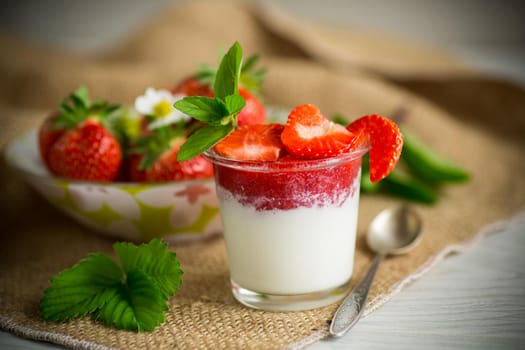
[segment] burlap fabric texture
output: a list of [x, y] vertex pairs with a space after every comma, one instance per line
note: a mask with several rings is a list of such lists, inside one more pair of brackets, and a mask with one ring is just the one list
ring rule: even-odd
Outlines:
[[[61, 99], [81, 83], [86, 83], [95, 95], [128, 105], [149, 86], [159, 87], [170, 86], [196, 69], [197, 63], [216, 64], [217, 50], [239, 40], [247, 54], [259, 51], [269, 72], [265, 85], [266, 102], [288, 107], [307, 102], [316, 104], [328, 115], [338, 111], [352, 118], [371, 113], [390, 115], [401, 107], [409, 110], [406, 125], [430, 146], [468, 169], [473, 179], [465, 184], [443, 188], [440, 202], [435, 206], [418, 206], [424, 220], [424, 239], [416, 249], [407, 255], [389, 259], [380, 268], [370, 296], [369, 311], [379, 306], [408, 282], [419, 275], [444, 255], [467, 244], [490, 223], [507, 219], [522, 209], [525, 203], [525, 146], [525, 91], [513, 84], [477, 74], [442, 52], [382, 37], [373, 37], [344, 28], [332, 28], [305, 22], [276, 9], [224, 2], [192, 2], [173, 9], [130, 35], [129, 39], [102, 55], [91, 57], [68, 55], [4, 36], [0, 41], [3, 54], [0, 58], [0, 147], [25, 131], [36, 127]], [[304, 346], [327, 335], [327, 326], [336, 305], [310, 311], [287, 313], [271, 313], [247, 309], [234, 301], [230, 292], [227, 262], [222, 237], [199, 243], [174, 246], [185, 272], [183, 286], [171, 300], [166, 322], [153, 332], [140, 334], [110, 329], [85, 318], [65, 323], [46, 323], [39, 318], [38, 303], [52, 276], [93, 252], [112, 253], [112, 240], [98, 235], [61, 214], [35, 193], [2, 162], [1, 172], [0, 327], [21, 336], [48, 341], [78, 349], [135, 348], [163, 349], [184, 348], [268, 349]], [[365, 195], [361, 198], [354, 282], [361, 278], [372, 258], [364, 243], [365, 229], [373, 216], [383, 208], [398, 203], [396, 199]]]

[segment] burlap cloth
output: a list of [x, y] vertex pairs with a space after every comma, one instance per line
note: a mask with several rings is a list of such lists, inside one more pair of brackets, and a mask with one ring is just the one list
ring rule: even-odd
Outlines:
[[[195, 2], [174, 8], [130, 35], [129, 39], [104, 54], [92, 57], [68, 55], [7, 37], [1, 37], [0, 74], [1, 103], [0, 147], [25, 131], [35, 127], [60, 100], [81, 83], [86, 83], [95, 95], [129, 104], [149, 86], [169, 86], [195, 69], [199, 62], [216, 64], [217, 50], [239, 40], [246, 54], [260, 52], [269, 71], [265, 86], [266, 102], [288, 107], [307, 102], [317, 104], [328, 115], [337, 111], [353, 118], [371, 112], [389, 115], [402, 106], [410, 111], [406, 124], [432, 147], [468, 169], [473, 174], [470, 183], [443, 188], [440, 201], [435, 207], [419, 206], [424, 222], [424, 239], [416, 249], [407, 255], [389, 259], [382, 264], [370, 295], [369, 310], [373, 310], [449, 252], [459, 250], [478, 236], [506, 225], [486, 226], [497, 221], [506, 220], [523, 209], [525, 202], [525, 90], [510, 83], [479, 75], [445, 53], [384, 37], [374, 37], [345, 28], [331, 28], [306, 22], [273, 8], [218, 2]], [[112, 241], [97, 235], [54, 209], [1, 162], [1, 173], [0, 328], [28, 338], [44, 340], [75, 348], [105, 349], [109, 348], [265, 348], [301, 347], [327, 336], [327, 325], [337, 305], [305, 312], [273, 313], [250, 310], [236, 303], [231, 296], [224, 244], [221, 237], [198, 243], [174, 246], [185, 272], [183, 286], [171, 300], [166, 322], [153, 332], [140, 334], [110, 329], [85, 318], [65, 323], [46, 323], [39, 319], [38, 302], [52, 275], [71, 266], [90, 252], [112, 252]], [[383, 208], [398, 203], [396, 199], [365, 195], [361, 198], [354, 282], [361, 278], [372, 258], [364, 243], [365, 229], [373, 216]]]

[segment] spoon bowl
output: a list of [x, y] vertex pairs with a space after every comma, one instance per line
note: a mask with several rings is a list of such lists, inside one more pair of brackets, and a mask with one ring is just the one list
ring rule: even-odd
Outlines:
[[405, 253], [418, 244], [422, 236], [421, 234], [422, 225], [421, 218], [413, 208], [407, 205], [403, 205], [392, 209], [385, 209], [375, 217], [370, 226], [367, 233], [367, 245], [373, 251], [379, 254], [388, 254], [397, 255]]
[[332, 336], [342, 336], [355, 325], [363, 313], [368, 294], [378, 267], [382, 259], [389, 254], [396, 255], [406, 253], [420, 242], [422, 229], [422, 222], [420, 217], [414, 209], [406, 204], [396, 208], [384, 210], [376, 216], [370, 225], [367, 234], [367, 243], [370, 249], [377, 254], [371, 266], [363, 279], [358, 283], [354, 289], [343, 301], [335, 313], [331, 323], [329, 331]]

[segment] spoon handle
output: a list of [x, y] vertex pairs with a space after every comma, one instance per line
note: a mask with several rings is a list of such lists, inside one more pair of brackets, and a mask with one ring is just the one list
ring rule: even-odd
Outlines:
[[343, 301], [337, 310], [331, 322], [329, 331], [332, 336], [338, 337], [343, 335], [356, 324], [363, 313], [369, 290], [379, 265], [383, 257], [383, 254], [377, 254], [366, 275], [352, 291]]

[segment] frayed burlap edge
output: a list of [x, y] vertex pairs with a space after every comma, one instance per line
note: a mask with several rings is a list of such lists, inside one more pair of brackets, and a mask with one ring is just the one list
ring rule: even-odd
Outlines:
[[33, 340], [47, 342], [69, 347], [73, 349], [105, 350], [117, 350], [117, 349], [109, 347], [92, 342], [78, 339], [64, 334], [33, 329], [24, 325], [17, 323], [9, 318], [4, 316], [0, 316], [0, 329], [7, 331], [19, 336]]
[[[362, 317], [366, 317], [374, 311], [383, 305], [407, 286], [420, 278], [428, 272], [441, 261], [451, 254], [463, 253], [474, 246], [486, 236], [504, 231], [514, 225], [525, 223], [525, 208], [508, 219], [495, 222], [484, 226], [470, 239], [461, 244], [456, 244], [447, 246], [430, 258], [414, 272], [390, 287], [387, 293], [383, 293], [378, 295], [367, 303], [366, 308]], [[108, 347], [94, 342], [82, 340], [66, 335], [60, 333], [36, 330], [16, 322], [9, 318], [4, 316], [0, 316], [0, 329], [7, 331], [19, 336], [33, 340], [53, 343], [74, 349], [99, 350], [114, 350], [115, 348]], [[307, 346], [315, 343], [329, 336], [328, 327], [322, 329], [299, 341], [289, 345], [286, 349], [301, 349]]]
[[[363, 313], [362, 318], [364, 318], [383, 305], [407, 286], [420, 278], [428, 272], [449, 255], [463, 253], [478, 244], [481, 240], [489, 235], [499, 233], [517, 224], [525, 224], [525, 208], [524, 208], [508, 219], [499, 221], [486, 225], [477, 231], [475, 235], [470, 239], [461, 244], [448, 245], [431, 257], [413, 273], [404, 278], [390, 287], [387, 293], [383, 293], [378, 295], [373, 299], [367, 302], [366, 308]], [[300, 349], [317, 342], [329, 336], [328, 326], [299, 341], [289, 345], [286, 349]]]

